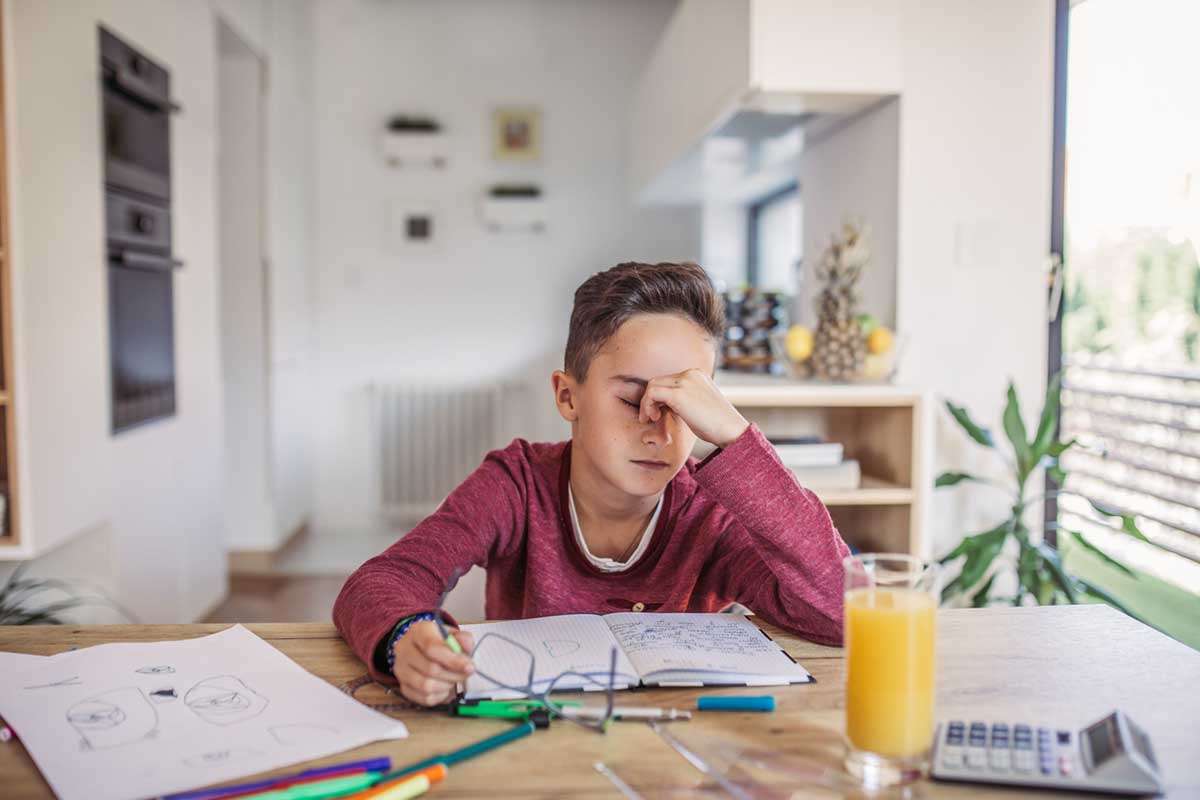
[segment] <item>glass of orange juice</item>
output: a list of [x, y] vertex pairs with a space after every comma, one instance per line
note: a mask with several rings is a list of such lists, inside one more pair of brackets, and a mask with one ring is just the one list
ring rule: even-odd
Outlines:
[[898, 554], [857, 554], [845, 558], [844, 637], [847, 664], [846, 705], [847, 769], [868, 786], [887, 786], [913, 781], [925, 775], [934, 732], [935, 622], [935, 566], [913, 556]]

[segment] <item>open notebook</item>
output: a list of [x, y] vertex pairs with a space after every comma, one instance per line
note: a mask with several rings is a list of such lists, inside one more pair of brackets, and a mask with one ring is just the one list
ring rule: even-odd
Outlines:
[[[484, 635], [495, 632], [519, 643], [535, 655], [534, 690], [544, 690], [553, 678], [569, 670], [593, 675], [606, 685], [612, 647], [617, 647], [615, 688], [622, 689], [640, 685], [679, 686], [734, 685], [762, 686], [812, 682], [812, 676], [754, 624], [740, 615], [693, 613], [625, 613], [603, 615], [577, 614], [462, 626], [473, 634], [476, 642], [475, 661], [477, 670], [509, 686], [522, 686], [528, 678], [529, 655], [505, 642]], [[475, 673], [466, 685], [466, 699], [519, 697]], [[568, 677], [555, 683], [556, 690], [599, 689], [585, 680]]]

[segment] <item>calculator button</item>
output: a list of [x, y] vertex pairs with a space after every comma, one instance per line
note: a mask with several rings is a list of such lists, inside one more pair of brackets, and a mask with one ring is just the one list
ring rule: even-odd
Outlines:
[[990, 765], [993, 771], [1006, 772], [1010, 769], [1011, 764], [1009, 751], [1000, 749], [994, 749], [990, 751]]
[[1018, 724], [1014, 726], [1014, 734], [1019, 737], [1022, 736], [1029, 737], [1032, 731], [1029, 725], [1023, 724]]
[[1032, 757], [1028, 752], [1019, 751], [1014, 754], [1012, 763], [1015, 770], [1022, 772], [1031, 772], [1035, 766]]
[[962, 748], [958, 747], [945, 747], [942, 751], [942, 762], [944, 767], [951, 768], [957, 768], [963, 764], [963, 755]]
[[1068, 756], [1061, 756], [1059, 759], [1059, 771], [1064, 776], [1070, 776], [1073, 771], [1073, 766], [1072, 759]]
[[967, 749], [966, 760], [969, 767], [973, 769], [983, 769], [987, 764], [987, 757], [986, 752], [983, 748], [971, 747]]
[[1060, 745], [1069, 745], [1071, 741], [1071, 732], [1066, 730], [1059, 730], [1057, 733], [1057, 740]]
[[1019, 751], [1032, 751], [1032, 745], [1030, 741], [1017, 738], [1014, 743], [1014, 748]]

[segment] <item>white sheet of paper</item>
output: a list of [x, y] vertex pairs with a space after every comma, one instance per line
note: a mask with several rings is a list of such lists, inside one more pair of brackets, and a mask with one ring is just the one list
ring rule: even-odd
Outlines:
[[183, 791], [333, 754], [379, 740], [407, 737], [405, 725], [361, 704], [309, 672], [240, 624], [211, 635], [183, 641], [105, 644], [46, 657], [0, 652], [0, 715], [14, 729], [60, 800], [127, 800]]

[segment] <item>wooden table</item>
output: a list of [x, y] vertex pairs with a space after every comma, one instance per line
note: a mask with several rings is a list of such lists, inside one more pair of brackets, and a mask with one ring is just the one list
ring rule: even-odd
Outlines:
[[[1119, 706], [1150, 733], [1172, 797], [1200, 797], [1200, 654], [1103, 605], [939, 611], [938, 717], [1046, 720], [1078, 728]], [[553, 728], [453, 768], [448, 779], [432, 791], [430, 797], [619, 797], [615, 789], [591, 767], [601, 760], [639, 787], [664, 789], [701, 786], [699, 774], [640, 723], [618, 723], [604, 736], [563, 722]], [[703, 733], [788, 752], [802, 752], [839, 767], [845, 664], [841, 649], [821, 647], [768, 628], [771, 634], [818, 679], [816, 684], [729, 693], [774, 693], [779, 707], [774, 714], [697, 714], [691, 722], [676, 723], [681, 736]], [[0, 650], [46, 655], [105, 642], [183, 639], [218, 631], [223, 625], [0, 627]], [[506, 722], [456, 719], [434, 712], [413, 710], [396, 713], [411, 729], [407, 740], [373, 744], [311, 765], [386, 754], [398, 765], [452, 749], [501, 730]], [[365, 671], [329, 624], [252, 624], [247, 626], [310, 671], [338, 686]], [[0, 793], [8, 800], [53, 796], [23, 747], [15, 742], [0, 746]], [[1026, 797], [1034, 792], [926, 782], [916, 792], [922, 797]], [[625, 697], [640, 704], [693, 708], [698, 689], [644, 690]], [[370, 703], [392, 700], [371, 685], [357, 695]], [[815, 788], [795, 796], [830, 796]]]

